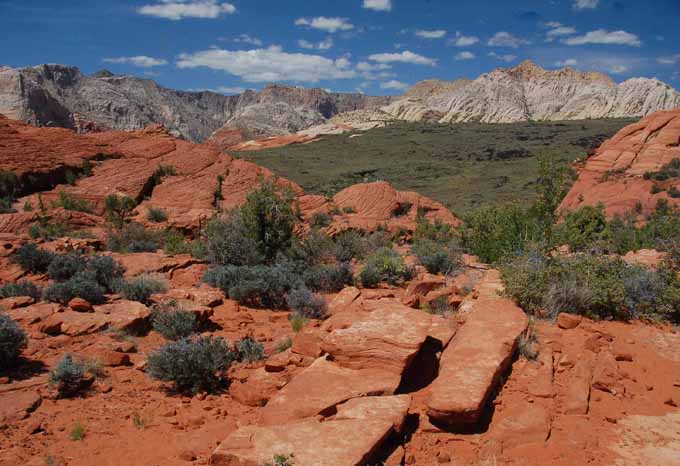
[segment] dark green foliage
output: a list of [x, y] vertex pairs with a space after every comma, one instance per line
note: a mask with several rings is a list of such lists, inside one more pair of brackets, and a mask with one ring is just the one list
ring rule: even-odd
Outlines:
[[[188, 254], [192, 254], [195, 245], [200, 243], [197, 241], [188, 241], [182, 233], [174, 229], [169, 229], [165, 232], [164, 241], [164, 252], [169, 255]], [[203, 256], [195, 256], [201, 258], [205, 258], [204, 254]]]
[[62, 207], [67, 210], [74, 211], [89, 213], [92, 213], [92, 208], [87, 200], [78, 198], [71, 194], [67, 193], [64, 191], [59, 192], [60, 199], [54, 203], [54, 207]]
[[105, 212], [107, 220], [120, 229], [124, 225], [127, 219], [132, 213], [136, 206], [136, 202], [131, 198], [127, 196], [119, 196], [112, 194], [105, 197]]
[[410, 211], [412, 207], [412, 203], [408, 202], [400, 202], [402, 203], [398, 203], [391, 213], [392, 217], [399, 217], [407, 215]]
[[294, 466], [294, 461], [293, 463], [294, 455], [282, 455], [278, 454], [273, 456], [273, 462], [268, 462], [260, 466]]
[[302, 279], [307, 287], [314, 291], [335, 292], [342, 290], [345, 286], [353, 283], [353, 277], [351, 269], [345, 262], [340, 264], [322, 264], [306, 268], [302, 275]]
[[447, 244], [443, 244], [427, 239], [423, 239], [413, 243], [412, 251], [418, 258], [420, 263], [431, 273], [436, 274], [440, 273], [450, 275], [462, 268], [462, 251], [457, 241], [452, 240]]
[[266, 357], [263, 344], [258, 342], [252, 336], [247, 336], [239, 341], [236, 346], [239, 361], [252, 362], [258, 361], [263, 359]]
[[78, 253], [67, 253], [69, 254], [55, 255], [48, 268], [47, 273], [50, 279], [57, 281], [65, 281], [71, 278], [78, 273], [86, 269], [88, 261], [87, 257]]
[[91, 278], [107, 290], [107, 292], [113, 292], [116, 284], [125, 271], [124, 267], [109, 256], [90, 256], [87, 261], [87, 265], [86, 269]]
[[501, 269], [508, 294], [514, 297], [520, 306], [528, 312], [537, 312], [545, 309], [553, 317], [560, 312], [580, 313], [595, 318], [624, 320], [643, 317], [673, 317], [680, 304], [680, 282], [674, 272], [664, 269], [653, 271], [640, 266], [628, 264], [619, 258], [581, 254], [568, 257], [543, 257], [534, 253], [520, 256], [503, 265]]
[[659, 171], [655, 172], [648, 172], [644, 174], [644, 179], [649, 179], [657, 181], [663, 181], [676, 178], [680, 178], [680, 158], [674, 158], [668, 163], [662, 167]]
[[204, 274], [204, 281], [223, 290], [228, 297], [241, 303], [257, 307], [276, 308], [285, 308], [285, 297], [288, 292], [300, 284], [300, 278], [289, 264], [282, 263], [269, 266], [264, 265], [248, 266], [226, 266], [213, 268]]
[[290, 247], [296, 218], [293, 208], [294, 193], [290, 190], [282, 190], [270, 181], [262, 182], [259, 188], [248, 194], [245, 204], [241, 208], [243, 222], [251, 238], [256, 241], [259, 253], [264, 257], [265, 262], [270, 263], [274, 260], [279, 252], [285, 251]]
[[380, 282], [385, 281], [393, 285], [412, 278], [413, 274], [413, 270], [405, 264], [404, 260], [401, 255], [391, 248], [387, 247], [383, 247], [367, 258], [365, 264], [360, 273], [360, 279], [364, 287], [375, 287]]
[[205, 254], [204, 258], [215, 265], [254, 265], [262, 262], [263, 258], [259, 251], [258, 243], [244, 223], [241, 211], [235, 211], [226, 218], [216, 217], [209, 221], [202, 235], [202, 241]]
[[28, 243], [19, 247], [12, 257], [12, 260], [20, 266], [25, 271], [31, 273], [43, 273], [47, 272], [49, 266], [55, 257], [54, 253], [42, 249], [33, 243]]
[[160, 223], [164, 222], [168, 220], [168, 215], [166, 211], [160, 208], [149, 207], [147, 214], [147, 219], [152, 222], [156, 223]]
[[70, 354], [66, 354], [49, 374], [49, 382], [51, 386], [56, 387], [61, 397], [70, 397], [78, 394], [86, 387], [85, 370], [85, 365], [75, 360]]
[[169, 303], [171, 304], [159, 306], [155, 308], [152, 316], [152, 321], [153, 329], [161, 334], [167, 339], [175, 341], [188, 337], [197, 332], [199, 326], [195, 313], [184, 310], [175, 303]]
[[165, 292], [167, 289], [167, 282], [161, 278], [146, 274], [143, 274], [128, 280], [118, 282], [116, 286], [116, 291], [125, 299], [133, 301], [137, 301], [145, 304], [149, 304], [149, 298], [154, 294]]
[[92, 304], [103, 304], [106, 300], [105, 296], [107, 289], [98, 283], [94, 274], [90, 271], [83, 271], [78, 273], [71, 278], [64, 282], [54, 284], [48, 287], [44, 293], [44, 298], [49, 301], [64, 304], [68, 304], [73, 298], [78, 297], [84, 299]]
[[663, 191], [663, 188], [659, 185], [655, 183], [656, 184], [653, 184], [650, 190], [650, 193], [653, 194], [657, 194]]
[[328, 213], [322, 212], [316, 212], [312, 217], [310, 221], [310, 225], [314, 228], [320, 228], [327, 227], [332, 221], [332, 217]]
[[26, 347], [27, 343], [26, 335], [19, 325], [4, 314], [0, 314], [0, 371], [14, 367], [18, 361], [20, 357], [22, 349]]
[[51, 240], [69, 235], [71, 232], [68, 226], [60, 222], [53, 222], [46, 218], [39, 218], [39, 222], [32, 225], [29, 229], [29, 235], [34, 239], [43, 238], [41, 239]]
[[578, 251], [591, 250], [598, 248], [605, 251], [611, 239], [611, 234], [607, 220], [602, 206], [595, 207], [591, 206], [584, 206], [575, 211], [570, 212], [565, 216], [564, 221], [556, 230], [555, 233], [557, 244], [569, 244], [571, 251]]
[[336, 259], [341, 262], [348, 262], [354, 259], [362, 259], [368, 253], [368, 243], [361, 234], [353, 230], [349, 230], [337, 235], [334, 239], [335, 243], [334, 254]]
[[431, 314], [438, 315], [447, 316], [453, 312], [454, 310], [449, 303], [449, 295], [443, 295], [439, 296], [431, 301], [424, 304], [422, 309], [426, 312]]
[[433, 222], [428, 221], [425, 217], [419, 216], [413, 236], [414, 243], [424, 240], [432, 241], [438, 243], [447, 243], [453, 239], [454, 235], [453, 228], [448, 224], [443, 222], [439, 219], [437, 219]]
[[294, 241], [289, 256], [294, 260], [299, 261], [311, 266], [314, 265], [333, 262], [336, 251], [336, 246], [332, 238], [322, 231], [314, 228], [302, 241]]
[[27, 296], [39, 300], [42, 294], [42, 289], [30, 281], [20, 281], [15, 283], [9, 283], [1, 287], [0, 288], [0, 299], [3, 298]]
[[0, 214], [15, 213], [16, 211], [17, 210], [12, 207], [14, 201], [12, 199], [6, 198], [0, 198]]
[[237, 356], [228, 343], [223, 338], [203, 337], [190, 338], [166, 344], [148, 356], [148, 372], [150, 376], [161, 381], [172, 382], [178, 391], [196, 393], [200, 391], [212, 392], [220, 388], [226, 372]]
[[305, 318], [322, 319], [325, 317], [327, 309], [327, 305], [325, 300], [322, 297], [315, 294], [305, 287], [302, 286], [290, 291], [286, 298], [288, 308], [296, 314]]
[[5, 170], [0, 170], [0, 198], [11, 199], [15, 199], [18, 194], [20, 190], [20, 182], [18, 176], [14, 172]]
[[163, 240], [161, 233], [145, 229], [143, 225], [136, 223], [124, 224], [120, 229], [112, 229], [107, 232], [107, 249], [114, 252], [125, 253], [154, 252], [160, 248]]
[[152, 176], [151, 182], [152, 188], [162, 183], [162, 182], [165, 177], [172, 176], [176, 175], [176, 169], [172, 166], [168, 166], [160, 165], [155, 171]]
[[668, 189], [668, 195], [672, 198], [680, 198], [680, 191], [677, 187], [673, 186]]

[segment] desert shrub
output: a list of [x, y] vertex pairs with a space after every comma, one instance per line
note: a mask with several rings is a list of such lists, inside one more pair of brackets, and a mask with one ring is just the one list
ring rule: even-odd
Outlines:
[[329, 265], [323, 264], [310, 267], [305, 270], [302, 275], [302, 279], [308, 288], [315, 291], [334, 292], [342, 290], [345, 286], [353, 283], [353, 275], [350, 267], [345, 263], [341, 264], [335, 264]]
[[55, 255], [48, 268], [47, 273], [50, 279], [57, 281], [65, 281], [71, 278], [78, 273], [86, 269], [88, 264], [87, 256], [77, 253], [69, 253], [67, 254]]
[[0, 198], [0, 214], [15, 213], [16, 211], [17, 210], [13, 208], [13, 200], [9, 198]]
[[417, 220], [416, 228], [413, 235], [414, 244], [423, 240], [427, 240], [438, 243], [445, 244], [452, 240], [454, 236], [453, 228], [448, 224], [443, 222], [439, 219], [435, 219], [435, 221], [431, 222], [421, 216]]
[[610, 244], [611, 236], [608, 223], [602, 206], [584, 206], [575, 211], [570, 212], [565, 216], [564, 221], [555, 232], [556, 241], [560, 244], [569, 244], [571, 251], [582, 251], [595, 248], [602, 250], [606, 250]]
[[438, 274], [436, 273], [451, 274], [462, 267], [462, 261], [460, 248], [455, 240], [450, 241], [449, 244], [441, 244], [429, 239], [422, 239], [413, 243], [412, 251], [418, 258], [419, 262], [431, 273]]
[[172, 382], [178, 391], [196, 393], [200, 391], [212, 392], [220, 388], [223, 378], [231, 364], [236, 360], [237, 355], [231, 350], [228, 342], [221, 338], [205, 337], [189, 338], [166, 344], [149, 355], [148, 362], [148, 373], [155, 379], [168, 382]]
[[76, 422], [73, 426], [70, 432], [69, 437], [72, 441], [79, 441], [85, 438], [87, 433], [87, 429], [82, 423]]
[[249, 336], [242, 339], [237, 343], [236, 348], [238, 356], [238, 360], [242, 361], [251, 362], [262, 360], [266, 357], [263, 344], [257, 341], [250, 336]]
[[236, 300], [243, 304], [272, 308], [285, 308], [285, 295], [300, 283], [300, 279], [290, 265], [283, 263], [270, 266], [265, 265], [247, 266], [226, 266], [214, 268], [205, 273], [204, 280], [213, 286], [222, 289], [229, 298]]
[[49, 266], [55, 257], [54, 253], [42, 249], [33, 243], [28, 243], [19, 247], [12, 256], [12, 260], [17, 264], [25, 271], [31, 273], [43, 273], [47, 272]]
[[125, 270], [123, 266], [110, 256], [102, 256], [97, 255], [88, 257], [86, 269], [91, 278], [95, 280], [99, 284], [106, 289], [107, 292], [113, 292], [118, 281], [123, 275]]
[[413, 275], [413, 270], [405, 264], [404, 260], [401, 255], [391, 248], [387, 247], [383, 247], [367, 258], [365, 264], [360, 273], [360, 280], [365, 287], [375, 287], [380, 281], [385, 281], [393, 285], [395, 285], [404, 280], [409, 280]]
[[44, 293], [44, 298], [49, 301], [66, 304], [76, 297], [82, 298], [92, 304], [103, 304], [106, 299], [105, 295], [108, 290], [97, 282], [96, 278], [93, 272], [87, 270], [78, 273], [66, 281], [49, 286]]
[[368, 253], [368, 245], [366, 240], [356, 231], [352, 230], [348, 230], [338, 235], [334, 239], [335, 244], [334, 251], [334, 255], [337, 260], [341, 262], [348, 262], [354, 259], [362, 259]]
[[278, 454], [273, 456], [273, 462], [268, 462], [260, 466], [294, 466], [294, 455], [282, 455]]
[[170, 176], [174, 176], [177, 174], [174, 166], [168, 165], [169, 166], [159, 165], [157, 169], [154, 172], [152, 176], [151, 181], [152, 188], [162, 183], [164, 178]]
[[671, 186], [668, 190], [668, 195], [672, 198], [676, 198], [674, 199], [680, 198], [680, 191], [677, 187], [673, 186]]
[[169, 229], [165, 232], [164, 239], [164, 252], [169, 255], [188, 254], [192, 254], [194, 245], [200, 243], [197, 241], [188, 241], [182, 233], [174, 229]]
[[125, 299], [133, 301], [137, 301], [145, 304], [149, 304], [149, 298], [154, 294], [165, 292], [167, 289], [167, 283], [163, 278], [148, 274], [143, 274], [128, 280], [119, 281], [115, 287], [117, 292]]
[[65, 224], [61, 222], [54, 222], [44, 218], [39, 220], [39, 222], [31, 225], [28, 232], [31, 238], [36, 239], [42, 238], [47, 240], [51, 240], [69, 235], [71, 232], [70, 228]]
[[105, 197], [105, 215], [108, 221], [119, 228], [123, 226], [128, 218], [132, 213], [136, 206], [136, 202], [131, 198], [127, 196], [119, 196], [112, 194]]
[[289, 256], [294, 260], [304, 262], [309, 265], [315, 265], [329, 262], [334, 260], [335, 250], [335, 244], [332, 238], [320, 230], [314, 229], [301, 241], [294, 241], [290, 251]]
[[522, 334], [518, 341], [518, 345], [517, 350], [519, 355], [530, 361], [536, 360], [539, 354], [537, 340], [536, 335], [533, 331], [529, 331]]
[[24, 280], [19, 282], [6, 284], [0, 288], [0, 298], [4, 298], [26, 296], [39, 300], [42, 294], [42, 290], [40, 287], [29, 281]]
[[69, 397], [77, 394], [86, 387], [85, 368], [84, 364], [74, 359], [70, 354], [66, 354], [49, 374], [49, 384], [57, 389], [60, 397]]
[[262, 262], [263, 258], [259, 251], [257, 242], [252, 236], [245, 224], [240, 211], [236, 211], [226, 218], [214, 218], [208, 222], [202, 236], [202, 243], [205, 253], [205, 259], [216, 265], [254, 265]]
[[292, 330], [297, 333], [300, 332], [309, 321], [309, 319], [303, 315], [295, 312], [293, 312], [289, 318], [291, 325]]
[[329, 213], [323, 212], [318, 212], [314, 214], [310, 220], [310, 225], [314, 228], [320, 228], [327, 227], [332, 221], [332, 217]]
[[449, 295], [443, 295], [439, 296], [431, 301], [424, 304], [422, 309], [426, 312], [430, 314], [446, 316], [455, 311], [449, 303]]
[[153, 329], [162, 335], [167, 339], [175, 341], [188, 337], [197, 332], [199, 325], [195, 313], [187, 311], [179, 307], [175, 303], [170, 305], [160, 306], [155, 309], [152, 316], [152, 323]]
[[259, 252], [267, 262], [272, 262], [276, 257], [278, 253], [287, 250], [291, 244], [296, 217], [293, 207], [294, 193], [289, 189], [283, 190], [279, 188], [271, 181], [263, 182], [259, 188], [250, 193], [241, 209], [244, 224], [249, 233], [250, 237], [256, 241]]
[[27, 343], [27, 339], [25, 333], [18, 324], [11, 319], [6, 315], [0, 313], [0, 370], [8, 369], [15, 366], [20, 357], [22, 349], [26, 347]]
[[122, 225], [120, 229], [112, 229], [107, 232], [107, 249], [114, 252], [125, 253], [154, 252], [160, 248], [162, 243], [162, 235], [158, 232], [145, 229], [143, 225], [136, 223]]
[[410, 211], [413, 205], [412, 203], [408, 202], [400, 202], [396, 206], [391, 213], [392, 217], [399, 217], [407, 215]]
[[680, 158], [674, 158], [668, 163], [661, 167], [660, 171], [654, 172], [648, 172], [644, 174], [644, 179], [650, 179], [658, 181], [663, 181], [674, 178], [680, 178]]
[[19, 178], [14, 172], [6, 170], [0, 170], [0, 198], [5, 198], [14, 199], [17, 195], [20, 189], [20, 183]]
[[279, 341], [276, 345], [276, 353], [280, 353], [285, 351], [292, 347], [292, 340], [290, 336], [287, 336], [287, 337]]
[[62, 207], [66, 210], [82, 212], [87, 213], [92, 213], [92, 208], [89, 202], [83, 199], [78, 198], [73, 195], [65, 192], [63, 190], [59, 192], [59, 200], [53, 203], [53, 207]]
[[290, 291], [286, 298], [286, 302], [290, 310], [297, 314], [306, 318], [323, 319], [325, 316], [327, 309], [327, 305], [325, 299], [311, 292], [308, 288], [302, 286]]
[[168, 216], [167, 212], [163, 209], [159, 208], [149, 207], [147, 214], [147, 219], [152, 222], [156, 223], [160, 223], [164, 222], [168, 220]]

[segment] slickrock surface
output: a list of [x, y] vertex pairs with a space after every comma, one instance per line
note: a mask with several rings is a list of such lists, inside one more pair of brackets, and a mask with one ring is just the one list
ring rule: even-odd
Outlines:
[[[433, 420], [453, 425], [473, 424], [478, 421], [489, 400], [489, 398], [498, 385], [502, 374], [509, 367], [519, 336], [527, 329], [528, 320], [523, 311], [507, 298], [485, 295], [481, 291], [479, 297], [475, 299], [465, 317], [465, 323], [445, 350], [441, 359], [439, 375], [432, 385], [430, 398], [428, 402], [428, 414]], [[490, 271], [481, 282], [496, 284], [500, 279], [495, 271]]]
[[[658, 112], [620, 130], [615, 136], [603, 143], [593, 156], [589, 157], [580, 171], [578, 179], [561, 204], [561, 209], [572, 210], [584, 205], [596, 205], [602, 202], [608, 215], [623, 214], [632, 210], [639, 204], [644, 214], [651, 213], [659, 199], [665, 199], [672, 205], [680, 205], [680, 199], [671, 197], [667, 190], [674, 186], [680, 189], [680, 180], [676, 178], [661, 182], [643, 179], [644, 173], [659, 171], [663, 165], [670, 163], [674, 159], [680, 159], [680, 110]], [[658, 193], [651, 193], [654, 183], [665, 189]]]

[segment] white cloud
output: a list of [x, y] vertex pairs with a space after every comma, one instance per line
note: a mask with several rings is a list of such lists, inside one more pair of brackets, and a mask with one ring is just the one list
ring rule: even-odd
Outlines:
[[345, 57], [334, 60], [317, 55], [284, 52], [278, 45], [263, 49], [233, 51], [217, 49], [212, 49], [191, 53], [185, 53], [180, 55], [177, 65], [180, 69], [206, 67], [215, 70], [221, 70], [241, 78], [247, 82], [265, 82], [284, 81], [317, 82], [321, 80], [348, 79], [357, 77], [356, 71], [351, 68], [349, 61]]
[[599, 0], [574, 0], [573, 7], [574, 9], [579, 10], [590, 9], [596, 9], [599, 3]]
[[551, 42], [557, 38], [572, 35], [577, 33], [577, 30], [573, 27], [564, 25], [555, 21], [544, 24], [549, 29], [546, 34], [546, 41]]
[[135, 66], [144, 68], [148, 68], [165, 65], [168, 63], [166, 60], [162, 59], [145, 56], [140, 56], [123, 57], [109, 58], [104, 58], [103, 62], [107, 63], [122, 64], [129, 64]]
[[242, 34], [239, 36], [232, 40], [236, 43], [244, 43], [253, 45], [258, 46], [262, 46], [263, 44], [262, 40], [256, 37], [249, 36], [248, 34]]
[[463, 51], [455, 55], [455, 60], [470, 60], [475, 58], [475, 57], [474, 53], [467, 51]]
[[137, 10], [139, 14], [173, 20], [180, 20], [184, 18], [195, 18], [214, 19], [224, 14], [232, 14], [236, 12], [235, 6], [229, 3], [220, 3], [216, 0], [161, 0], [159, 3], [144, 5]]
[[505, 31], [499, 31], [488, 41], [487, 45], [489, 46], [504, 47], [517, 48], [522, 45], [528, 43], [527, 41], [521, 38], [515, 36]]
[[363, 0], [363, 8], [372, 10], [377, 11], [391, 11], [392, 7], [392, 0]]
[[669, 65], [673, 65], [679, 62], [680, 62], [680, 54], [677, 54], [677, 55], [661, 57], [657, 58], [657, 62], [660, 64]]
[[515, 55], [510, 54], [500, 55], [494, 52], [489, 52], [488, 56], [495, 59], [509, 63], [516, 60], [517, 56]]
[[475, 44], [479, 42], [479, 38], [475, 36], [466, 36], [456, 30], [456, 35], [455, 39], [450, 39], [449, 44], [459, 47], [467, 47]]
[[590, 31], [583, 35], [579, 36], [570, 37], [562, 41], [568, 45], [601, 44], [623, 45], [639, 47], [641, 43], [640, 39], [634, 34], [622, 30], [614, 31], [608, 31], [604, 29], [597, 29], [599, 30]]
[[334, 42], [332, 38], [329, 37], [317, 43], [313, 43], [303, 39], [298, 40], [298, 45], [303, 48], [308, 49], [324, 50], [328, 50], [332, 48], [334, 44]]
[[245, 92], [246, 90], [245, 88], [236, 86], [237, 87], [220, 86], [212, 91], [222, 94], [229, 95], [241, 94]]
[[408, 89], [409, 85], [407, 84], [396, 80], [392, 80], [390, 81], [381, 83], [380, 86], [381, 89], [402, 90]]
[[321, 16], [322, 17], [310, 18], [298, 18], [295, 22], [295, 26], [307, 26], [316, 29], [322, 30], [330, 33], [334, 33], [338, 31], [346, 31], [354, 29], [354, 25], [349, 22], [347, 18], [334, 17], [330, 18]]
[[615, 64], [608, 67], [607, 68], [608, 71], [613, 74], [621, 74], [626, 72], [630, 70], [628, 66], [620, 64]]
[[573, 58], [571, 58], [564, 60], [555, 62], [555, 66], [561, 67], [565, 67], [570, 66], [568, 67], [573, 67], [578, 65], [578, 60]]
[[368, 81], [381, 80], [392, 78], [396, 76], [396, 74], [390, 71], [392, 67], [388, 64], [384, 63], [376, 63], [360, 62], [356, 65], [356, 69], [359, 71], [362, 78]]
[[359, 62], [356, 67], [358, 71], [375, 71], [391, 69], [391, 66], [387, 64], [383, 63], [374, 64], [366, 62]]
[[436, 66], [436, 60], [406, 50], [400, 53], [384, 53], [369, 55], [369, 60], [381, 63], [392, 63], [396, 62], [422, 65], [429, 66]]
[[416, 30], [414, 34], [418, 37], [426, 39], [441, 39], [446, 35], [447, 31], [443, 30]]

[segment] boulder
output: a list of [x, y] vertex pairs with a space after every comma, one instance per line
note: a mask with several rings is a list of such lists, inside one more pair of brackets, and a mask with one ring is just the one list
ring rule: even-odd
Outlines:
[[348, 419], [378, 419], [391, 421], [395, 432], [399, 433], [403, 432], [404, 424], [411, 402], [411, 396], [407, 394], [402, 395], [388, 396], [372, 396], [352, 399], [338, 406], [335, 420]]
[[340, 312], [348, 310], [361, 296], [361, 292], [358, 288], [351, 286], [353, 287], [347, 287], [342, 290], [332, 299], [328, 305], [327, 314], [330, 316]]
[[385, 395], [392, 395], [400, 383], [400, 376], [391, 372], [377, 369], [355, 370], [342, 367], [324, 358], [319, 358], [313, 364], [306, 368], [276, 394], [260, 412], [261, 425], [276, 425], [321, 414], [350, 399], [364, 396]]
[[566, 313], [560, 313], [557, 317], [557, 323], [560, 328], [565, 329], [572, 329], [578, 327], [582, 321], [583, 317], [579, 315], [570, 314]]
[[300, 422], [259, 427], [253, 426], [240, 428], [219, 445], [210, 458], [210, 464], [214, 466], [256, 466], [271, 462], [275, 455], [292, 455], [295, 466], [365, 466], [392, 430], [393, 423], [383, 419], [348, 419], [322, 422], [307, 420]]
[[93, 306], [87, 301], [81, 298], [74, 298], [68, 303], [68, 307], [72, 310], [76, 312], [94, 312]]
[[41, 331], [46, 334], [55, 335], [63, 334], [71, 336], [77, 336], [95, 333], [109, 329], [116, 331], [139, 331], [148, 328], [151, 311], [144, 305], [138, 302], [122, 300], [113, 303], [94, 307], [94, 313], [82, 313], [69, 310], [52, 314], [41, 324]]

